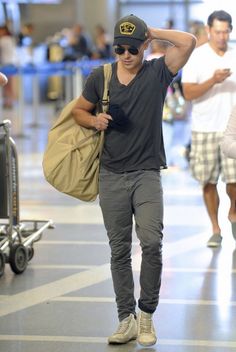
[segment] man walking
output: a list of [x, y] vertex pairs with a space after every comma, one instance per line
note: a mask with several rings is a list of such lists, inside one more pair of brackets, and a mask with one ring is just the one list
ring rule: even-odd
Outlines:
[[207, 26], [209, 41], [195, 49], [190, 59], [184, 68], [182, 74], [182, 85], [185, 98], [192, 101], [192, 128], [190, 162], [190, 166], [193, 176], [201, 183], [203, 190], [203, 197], [208, 212], [212, 227], [212, 233], [207, 244], [210, 247], [217, 247], [221, 245], [222, 236], [218, 218], [219, 204], [220, 200], [217, 187], [220, 174], [222, 175], [222, 179], [226, 184], [226, 191], [230, 201], [230, 206], [228, 214], [228, 218], [231, 223], [233, 235], [236, 236], [236, 161], [228, 158], [222, 153], [221, 146], [222, 137], [232, 108], [236, 100], [236, 52], [228, 45], [230, 33], [232, 30], [232, 18], [226, 11], [214, 11], [208, 18]]
[[[162, 111], [167, 88], [178, 71], [185, 64], [194, 48], [196, 41], [194, 36], [188, 33], [178, 31], [149, 28], [143, 20], [131, 14], [119, 20], [115, 26], [114, 33], [114, 49], [118, 59], [112, 66], [112, 75], [109, 88], [110, 106], [108, 114], [101, 113], [96, 116], [91, 115], [97, 102], [102, 99], [103, 83], [103, 72], [101, 67], [95, 70], [88, 79], [73, 112], [75, 120], [84, 127], [96, 129], [100, 131], [105, 130], [105, 139], [103, 151], [101, 157], [101, 165], [99, 179], [99, 193], [100, 203], [111, 249], [111, 270], [120, 324], [116, 332], [107, 339], [110, 344], [119, 344], [126, 343], [137, 338], [141, 345], [148, 346], [156, 343], [156, 335], [152, 320], [152, 316], [157, 307], [161, 282], [162, 260], [163, 201], [160, 170], [166, 167], [165, 155], [162, 134]], [[138, 304], [140, 312], [136, 321], [136, 301], [134, 295], [134, 284], [131, 263], [132, 231], [133, 216], [135, 220], [136, 231], [142, 250], [142, 259], [140, 277], [140, 283], [141, 289]], [[148, 47], [149, 42], [154, 39], [169, 41], [172, 45], [168, 48], [164, 57], [143, 62], [144, 52]]]

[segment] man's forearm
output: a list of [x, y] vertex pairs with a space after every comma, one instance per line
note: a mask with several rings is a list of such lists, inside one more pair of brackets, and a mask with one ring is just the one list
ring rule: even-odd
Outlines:
[[77, 124], [83, 127], [88, 128], [95, 128], [95, 115], [94, 117], [91, 113], [78, 108], [74, 108], [72, 111], [72, 115]]
[[202, 96], [208, 92], [214, 85], [215, 84], [213, 78], [211, 78], [200, 84], [196, 83], [182, 83], [183, 90], [184, 96], [186, 100], [192, 100], [200, 98]]

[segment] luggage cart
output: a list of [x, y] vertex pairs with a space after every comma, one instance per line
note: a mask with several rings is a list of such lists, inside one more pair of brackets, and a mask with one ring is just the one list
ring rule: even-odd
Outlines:
[[9, 263], [13, 273], [20, 274], [24, 272], [28, 263], [32, 258], [34, 254], [34, 243], [40, 240], [45, 229], [54, 227], [52, 220], [28, 220], [20, 221], [19, 210], [19, 191], [18, 168], [18, 163], [17, 152], [14, 140], [11, 138], [10, 133], [11, 122], [9, 120], [0, 121], [0, 277], [3, 275], [5, 267], [5, 263]]

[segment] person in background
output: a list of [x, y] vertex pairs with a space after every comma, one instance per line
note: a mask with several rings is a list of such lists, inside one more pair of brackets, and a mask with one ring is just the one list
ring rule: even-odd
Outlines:
[[189, 29], [190, 33], [192, 33], [197, 39], [197, 41], [196, 48], [207, 42], [208, 42], [208, 33], [205, 25], [204, 22], [197, 20], [195, 20], [190, 22]]
[[33, 45], [33, 41], [34, 25], [31, 23], [27, 23], [22, 25], [20, 32], [18, 36], [18, 40], [17, 45], [20, 47], [32, 47]]
[[146, 58], [147, 60], [151, 60], [155, 58], [159, 58], [164, 55], [165, 55], [167, 48], [172, 45], [169, 42], [157, 40], [152, 40], [150, 44], [150, 53], [148, 54]]
[[167, 20], [165, 24], [165, 28], [168, 29], [174, 29], [175, 25], [175, 23], [174, 19], [171, 18]]
[[[163, 110], [163, 122], [162, 126], [163, 132], [163, 136], [165, 144], [165, 149], [167, 160], [168, 160], [168, 164], [170, 164], [171, 156], [171, 147], [173, 139], [174, 130], [173, 125], [173, 117], [171, 112], [168, 106], [167, 102], [170, 101], [173, 91], [171, 87], [172, 86], [168, 86], [164, 105]], [[168, 47], [171, 45], [169, 42], [163, 41], [157, 40], [159, 39], [155, 39], [153, 40], [152, 40], [149, 47], [150, 47], [150, 53], [146, 56], [146, 60], [151, 60], [155, 58], [159, 58], [165, 55]]]
[[228, 121], [227, 127], [224, 133], [221, 146], [222, 148], [222, 150], [226, 157], [234, 159], [236, 159], [236, 105], [235, 105], [232, 110], [230, 117]]
[[95, 51], [93, 54], [93, 58], [104, 59], [108, 59], [112, 57], [112, 47], [110, 38], [103, 26], [98, 24], [95, 28]]
[[72, 31], [71, 41], [69, 44], [72, 53], [71, 55], [74, 60], [77, 60], [83, 58], [90, 58], [92, 54], [92, 53], [87, 36], [81, 24], [75, 24], [77, 25], [73, 26]]
[[208, 42], [195, 49], [190, 59], [183, 69], [182, 74], [182, 85], [185, 99], [192, 101], [191, 143], [190, 162], [191, 172], [195, 179], [199, 181], [202, 186], [205, 205], [212, 225], [212, 234], [206, 244], [210, 247], [217, 247], [221, 245], [222, 239], [221, 229], [218, 218], [219, 204], [220, 199], [218, 194], [217, 185], [220, 175], [222, 175], [222, 179], [226, 184], [226, 192], [230, 200], [230, 206], [228, 214], [228, 218], [232, 225], [232, 230], [235, 234], [236, 226], [236, 161], [225, 157], [222, 152], [221, 147], [222, 138], [232, 107], [236, 101], [236, 51], [228, 45], [230, 34], [232, 30], [232, 17], [226, 12], [222, 10], [218, 11], [214, 11], [208, 18], [207, 24]]
[[[99, 186], [99, 199], [111, 251], [111, 270], [117, 306], [119, 322], [118, 329], [108, 339], [109, 344], [123, 344], [136, 339], [141, 345], [148, 346], [155, 344], [157, 339], [152, 318], [158, 304], [161, 281], [162, 263], [163, 211], [163, 199], [160, 169], [166, 168], [166, 164], [162, 133], [162, 118], [163, 106], [168, 86], [181, 67], [186, 63], [194, 48], [196, 41], [194, 36], [185, 32], [148, 27], [144, 21], [134, 15], [122, 17], [116, 24], [114, 30], [114, 50], [117, 56], [117, 61], [112, 64], [112, 75], [109, 87], [110, 104], [108, 114], [101, 113], [96, 116], [92, 114], [97, 103], [102, 99], [103, 83], [103, 71], [102, 67], [97, 68], [88, 78], [81, 96], [77, 100], [73, 113], [74, 118], [79, 125], [100, 131], [105, 131], [105, 140], [100, 163]], [[139, 239], [142, 251], [142, 259], [140, 277], [141, 290], [138, 305], [140, 311], [136, 321], [136, 301], [134, 295], [134, 284], [131, 259], [133, 216], [136, 224], [136, 232]], [[158, 39], [171, 42], [172, 46], [168, 48], [164, 57], [144, 62], [144, 53], [153, 39]]]
[[[198, 20], [194, 20], [190, 22], [189, 27], [189, 32], [196, 36], [196, 40], [197, 38], [196, 48], [207, 42], [208, 42], [208, 34], [205, 23], [203, 22]], [[185, 146], [185, 157], [189, 164], [190, 159], [191, 143], [191, 133], [190, 129], [191, 121], [190, 123], [191, 117], [191, 103], [189, 100], [188, 119], [189, 120], [188, 127], [189, 140], [188, 142]], [[180, 81], [181, 87], [182, 89], [182, 85], [181, 78], [180, 76]]]
[[33, 37], [35, 29], [34, 25], [31, 23], [26, 23], [21, 26], [21, 29], [19, 35], [18, 33], [17, 41], [17, 45], [20, 50], [18, 50], [19, 57], [20, 55], [21, 57], [21, 61], [22, 63], [33, 64], [34, 60], [34, 42]]
[[[15, 65], [16, 63], [16, 42], [13, 36], [10, 32], [7, 26], [8, 25], [5, 25], [0, 27], [0, 65], [3, 66], [8, 66]], [[4, 108], [8, 109], [13, 107], [15, 97], [14, 90], [14, 77], [9, 75], [8, 80], [8, 84], [4, 87], [3, 92], [3, 104]]]
[[[235, 105], [232, 110], [230, 117], [228, 121], [227, 127], [224, 133], [221, 146], [223, 152], [226, 158], [231, 158], [235, 160], [236, 160], [236, 105]], [[232, 230], [233, 236], [236, 242], [236, 222], [232, 222]]]

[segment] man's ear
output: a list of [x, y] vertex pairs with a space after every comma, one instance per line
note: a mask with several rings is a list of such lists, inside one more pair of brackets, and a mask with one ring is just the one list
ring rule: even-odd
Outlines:
[[210, 30], [210, 28], [207, 24], [205, 28], [206, 28], [207, 35], [209, 36]]
[[145, 41], [143, 45], [145, 51], [147, 49], [151, 41], [150, 39], [149, 39]]

